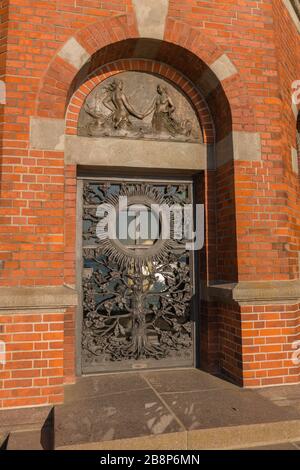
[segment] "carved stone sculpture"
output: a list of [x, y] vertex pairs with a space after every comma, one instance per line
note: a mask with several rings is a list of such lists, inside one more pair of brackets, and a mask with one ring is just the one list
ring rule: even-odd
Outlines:
[[139, 119], [143, 119], [143, 115], [135, 111], [133, 107], [130, 103], [123, 90], [123, 84], [122, 80], [115, 80], [106, 88], [107, 94], [102, 102], [105, 107], [112, 112], [109, 116], [102, 115], [100, 110], [101, 96], [97, 93], [94, 100], [93, 106], [90, 106], [87, 102], [85, 109], [88, 114], [94, 118], [94, 122], [89, 125], [89, 131], [91, 135], [105, 130], [105, 128], [112, 128], [116, 130], [126, 128], [132, 128], [132, 124], [130, 120], [130, 115], [134, 116]]
[[174, 140], [194, 142], [202, 141], [202, 132], [196, 114], [187, 99], [176, 89], [171, 85], [166, 86], [166, 82], [152, 75], [134, 72], [125, 72], [117, 77], [123, 76], [124, 79], [114, 78], [106, 81], [97, 87], [87, 100], [83, 109], [80, 114], [78, 134], [82, 136], [100, 137], [104, 136], [143, 139]]
[[192, 123], [188, 120], [178, 121], [174, 118], [173, 114], [175, 113], [176, 108], [170, 96], [169, 96], [167, 88], [159, 85], [157, 87], [157, 96], [154, 100], [150, 108], [145, 112], [144, 117], [154, 112], [152, 120], [152, 129], [154, 133], [160, 134], [164, 132], [168, 132], [171, 136], [182, 135], [189, 137], [192, 131]]

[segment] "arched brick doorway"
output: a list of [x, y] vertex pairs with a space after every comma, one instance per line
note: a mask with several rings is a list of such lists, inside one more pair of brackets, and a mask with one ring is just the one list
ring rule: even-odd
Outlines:
[[[227, 354], [222, 366], [222, 352], [223, 345], [220, 331], [227, 331], [226, 315], [221, 320], [219, 306], [207, 301], [206, 286], [210, 283], [214, 283], [219, 280], [236, 281], [236, 259], [234, 185], [232, 167], [233, 155], [231, 110], [222, 85], [206, 64], [192, 53], [176, 45], [152, 40], [126, 40], [95, 52], [90, 60], [78, 73], [74, 78], [68, 93], [68, 106], [66, 110], [66, 142], [77, 134], [78, 118], [81, 110], [87, 98], [102, 81], [117, 76], [125, 71], [145, 72], [159, 76], [174, 84], [190, 101], [195, 109], [203, 131], [203, 141], [206, 148], [206, 161], [204, 165], [193, 169], [186, 168], [190, 176], [197, 180], [196, 187], [197, 202], [205, 204], [206, 230], [205, 247], [201, 250], [199, 262], [200, 270], [197, 288], [199, 303], [201, 290], [202, 298], [198, 308], [198, 315], [201, 321], [197, 324], [199, 343], [196, 355], [196, 364], [202, 368], [211, 372], [219, 372], [220, 368], [235, 379], [239, 380], [238, 367], [236, 363], [236, 350], [231, 356]], [[79, 171], [85, 171], [83, 162], [68, 157], [71, 151], [65, 150], [68, 175], [75, 177], [67, 180], [71, 192], [74, 188], [75, 178]], [[110, 172], [121, 177], [128, 168], [103, 168], [104, 162], [97, 166], [95, 160], [88, 170], [101, 174], [101, 165], [105, 173]], [[161, 164], [160, 169], [152, 163], [146, 166], [148, 174], [157, 175], [173, 174], [170, 166]], [[69, 201], [71, 220], [75, 220], [75, 200], [71, 211], [71, 202]], [[223, 226], [226, 219], [226, 228], [218, 240], [218, 227]], [[217, 204], [224, 200], [229, 200], [216, 213]], [[70, 234], [70, 251], [74, 245], [74, 236]], [[145, 174], [145, 168], [141, 163], [140, 174]], [[65, 230], [71, 231], [70, 218]], [[80, 337], [76, 344], [79, 351]], [[43, 105], [41, 101], [39, 109], [41, 113]], [[74, 283], [74, 277], [70, 276], [70, 282]], [[70, 335], [74, 335], [74, 331], [70, 330]]]
[[[209, 143], [211, 129], [214, 128], [215, 167], [199, 175], [201, 189], [198, 198], [206, 206], [206, 245], [201, 254], [201, 285], [202, 289], [201, 322], [201, 351], [199, 355], [201, 367], [212, 372], [219, 372], [238, 383], [251, 386], [272, 383], [278, 379], [261, 378], [259, 372], [250, 372], [246, 369], [256, 362], [254, 346], [248, 364], [244, 369], [243, 348], [250, 340], [243, 339], [242, 322], [246, 322], [248, 311], [257, 293], [253, 284], [238, 284], [238, 280], [252, 281], [251, 255], [250, 250], [237, 257], [237, 226], [236, 191], [238, 187], [240, 201], [244, 200], [242, 189], [245, 180], [251, 200], [256, 197], [252, 189], [251, 174], [256, 171], [256, 167], [262, 167], [262, 149], [261, 134], [255, 131], [253, 110], [248, 98], [248, 91], [233, 63], [211, 40], [192, 28], [186, 28], [184, 34], [172, 36], [172, 28], [178, 27], [177, 23], [168, 28], [164, 41], [137, 39], [134, 32], [124, 31], [125, 39], [103, 41], [103, 36], [97, 36], [97, 26], [85, 29], [76, 37], [75, 54], [80, 52], [85, 60], [68, 57], [70, 45], [53, 60], [42, 82], [37, 102], [37, 116], [63, 120], [68, 112], [67, 136], [75, 132], [76, 116], [84, 98], [98, 82], [97, 72], [102, 67], [109, 75], [118, 73], [117, 61], [122, 71], [127, 62], [139, 61], [138, 67], [144, 67], [153, 61], [159, 64], [157, 72], [180, 74], [187, 79], [184, 90], [189, 95], [195, 88], [200, 95], [212, 123], [206, 127], [205, 119], [202, 115], [205, 130], [204, 135]], [[75, 267], [74, 260], [75, 232], [69, 229], [76, 226], [75, 201], [76, 165], [66, 165], [66, 210], [68, 214], [65, 244], [67, 266], [65, 272], [65, 282], [75, 286]], [[65, 352], [66, 380], [74, 380], [74, 313], [70, 313], [66, 326], [68, 345]], [[273, 296], [269, 296], [269, 285], [261, 284], [264, 293], [259, 299], [260, 304], [273, 301]], [[244, 216], [244, 204], [239, 209], [239, 230], [243, 231], [241, 222]], [[76, 94], [81, 86], [85, 90], [82, 96]], [[82, 47], [90, 59], [86, 61]], [[268, 279], [268, 274], [264, 274], [263, 283]], [[48, 101], [50, 92], [52, 104]], [[292, 381], [294, 369], [291, 369]]]
[[[162, 205], [169, 199], [170, 206], [174, 206], [184, 184], [186, 195], [185, 201], [196, 204], [194, 186], [199, 196], [200, 180], [196, 186], [195, 181], [208, 168], [214, 168], [213, 142], [214, 127], [205, 102], [193, 84], [173, 68], [158, 62], [147, 60], [124, 60], [105, 65], [95, 72], [80, 86], [73, 96], [68, 109], [65, 156], [67, 164], [76, 164], [80, 193], [77, 199], [77, 205], [83, 200], [84, 223], [80, 223], [82, 209], [78, 210], [78, 226], [86, 239], [87, 224], [93, 224], [92, 215], [85, 212], [91, 210], [85, 196], [86, 191], [94, 193], [94, 199], [99, 201], [96, 194], [103, 185], [109, 185], [110, 192], [114, 186], [116, 193], [137, 192], [135, 198], [149, 192], [147, 199], [156, 197], [158, 191], [162, 194], [170, 194], [169, 184], [176, 193], [162, 198]], [[159, 265], [157, 261], [156, 244], [152, 245], [150, 258], [147, 258], [147, 267], [142, 269], [144, 286], [148, 281], [145, 273], [151, 264], [151, 276], [161, 280], [155, 282], [149, 291], [141, 293], [143, 309], [142, 315], [147, 333], [142, 335], [142, 339], [132, 339], [134, 326], [136, 311], [133, 304], [138, 295], [130, 290], [131, 276], [120, 262], [117, 268], [114, 263], [102, 259], [109, 269], [115, 270], [114, 283], [119, 275], [122, 279], [122, 286], [118, 285], [118, 289], [124, 290], [122, 299], [126, 301], [125, 312], [119, 307], [119, 296], [111, 289], [99, 299], [99, 290], [103, 286], [95, 286], [94, 276], [99, 274], [99, 263], [91, 268], [90, 253], [91, 246], [84, 240], [76, 246], [83, 255], [83, 260], [78, 259], [77, 272], [88, 273], [89, 279], [77, 276], [79, 292], [83, 292], [83, 308], [79, 308], [77, 314], [77, 371], [86, 373], [143, 368], [181, 367], [199, 365], [199, 275], [195, 266], [197, 255], [189, 250], [174, 258], [176, 247], [167, 251], [165, 260]], [[117, 133], [107, 124], [105, 132], [101, 130], [97, 140], [92, 139], [85, 122], [92, 106], [104, 104], [110, 86], [125, 82], [125, 90], [121, 93], [129, 93], [129, 101], [141, 108], [143, 101], [153, 102], [153, 93], [158, 86], [165, 90], [164, 104], [172, 94], [172, 101], [168, 105], [172, 115], [167, 113], [168, 117], [167, 134], [162, 133], [137, 137], [129, 130], [129, 137], [120, 141], [105, 138], [105, 133], [112, 136]], [[190, 117], [193, 129], [189, 138], [182, 136], [179, 128], [176, 107], [180, 116]], [[139, 256], [133, 268], [130, 256], [130, 265], [136, 277], [145, 252], [138, 248]], [[87, 299], [87, 290], [95, 293], [94, 299]], [[181, 276], [187, 268], [186, 275], [190, 280], [186, 283]], [[113, 282], [111, 277], [105, 277], [105, 285]], [[113, 321], [107, 313], [107, 308], [112, 309]], [[99, 311], [103, 326], [99, 331]], [[171, 285], [173, 280], [178, 287], [175, 291]], [[179, 299], [181, 291], [186, 293], [183, 299]], [[139, 346], [130, 345], [132, 341], [139, 342]], [[98, 258], [93, 250], [93, 259]], [[154, 294], [153, 289], [162, 291]], [[109, 194], [104, 190], [107, 199]]]

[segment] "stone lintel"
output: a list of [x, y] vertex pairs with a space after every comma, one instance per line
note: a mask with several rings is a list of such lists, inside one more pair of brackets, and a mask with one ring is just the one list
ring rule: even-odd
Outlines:
[[77, 292], [73, 288], [65, 286], [52, 286], [48, 287], [0, 287], [0, 311], [8, 311], [6, 312], [20, 311], [24, 312], [28, 310], [29, 314], [31, 310], [58, 310], [77, 305]]
[[178, 142], [171, 142], [146, 140], [122, 139], [105, 137], [100, 139], [87, 137], [73, 136], [66, 136], [65, 151], [66, 164], [73, 164], [110, 167], [144, 168], [193, 170], [214, 169], [213, 148], [205, 144]]
[[234, 301], [240, 304], [246, 304], [250, 305], [255, 304], [261, 305], [270, 304], [295, 304], [300, 301], [300, 280], [293, 280], [291, 281], [254, 281], [234, 283], [215, 284], [206, 287], [206, 297], [210, 300], [216, 299], [226, 301]]

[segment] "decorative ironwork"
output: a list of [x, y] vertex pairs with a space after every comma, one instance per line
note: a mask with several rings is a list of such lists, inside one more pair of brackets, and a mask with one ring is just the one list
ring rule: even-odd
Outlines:
[[191, 184], [140, 184], [128, 182], [107, 183], [86, 181], [83, 187], [83, 257], [84, 261], [83, 284], [83, 315], [82, 352], [83, 370], [87, 372], [137, 367], [141, 362], [142, 366], [153, 366], [153, 361], [169, 362], [176, 361], [176, 365], [193, 364], [191, 299], [193, 294], [193, 272], [191, 254], [186, 250], [184, 241], [175, 240], [170, 231], [170, 239], [164, 241], [160, 238], [150, 243], [131, 245], [119, 240], [99, 239], [96, 232], [99, 219], [96, 215], [99, 204], [111, 204], [118, 209], [120, 196], [126, 196], [129, 204], [143, 204], [148, 207], [152, 204], [183, 205], [190, 202]]
[[202, 134], [197, 117], [190, 103], [181, 93], [170, 84], [157, 77], [145, 73], [125, 72], [118, 75], [122, 78], [107, 79], [103, 84], [98, 85], [88, 98], [80, 114], [78, 134], [82, 136], [95, 137], [125, 137], [129, 138], [189, 141], [193, 142], [202, 141]]

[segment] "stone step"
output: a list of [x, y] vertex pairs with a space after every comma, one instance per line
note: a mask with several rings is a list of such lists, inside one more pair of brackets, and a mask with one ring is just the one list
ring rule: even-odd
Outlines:
[[178, 370], [138, 372], [131, 373], [82, 377], [73, 385], [66, 387], [65, 404], [56, 406], [54, 414], [56, 448], [137, 449], [214, 449], [239, 448], [283, 442], [299, 441], [300, 433], [300, 388], [286, 386], [260, 390], [250, 390], [242, 389], [219, 378], [194, 369], [182, 369]]
[[6, 432], [1, 433], [0, 431], [0, 450], [6, 450], [7, 446], [8, 436], [9, 438], [9, 433], [4, 433]]
[[32, 429], [27, 429], [20, 431], [15, 431], [9, 434], [7, 442], [6, 450], [53, 450], [53, 440], [49, 431], [50, 430]]
[[266, 451], [281, 451], [300, 450], [300, 443], [292, 442], [281, 442], [279, 443], [253, 447], [240, 449], [238, 450], [245, 450], [250, 451], [248, 450], [261, 451], [259, 450]]
[[194, 430], [166, 434], [145, 436], [135, 438], [114, 440], [98, 442], [90, 442], [72, 445], [56, 447], [56, 450], [218, 450], [243, 449], [265, 446], [269, 446], [283, 443], [289, 448], [291, 442], [299, 442], [300, 436], [300, 420], [290, 420], [272, 423], [263, 423], [251, 425], [234, 426]]
[[52, 450], [54, 447], [54, 414], [53, 407], [43, 407], [3, 410], [0, 411], [0, 450]]

